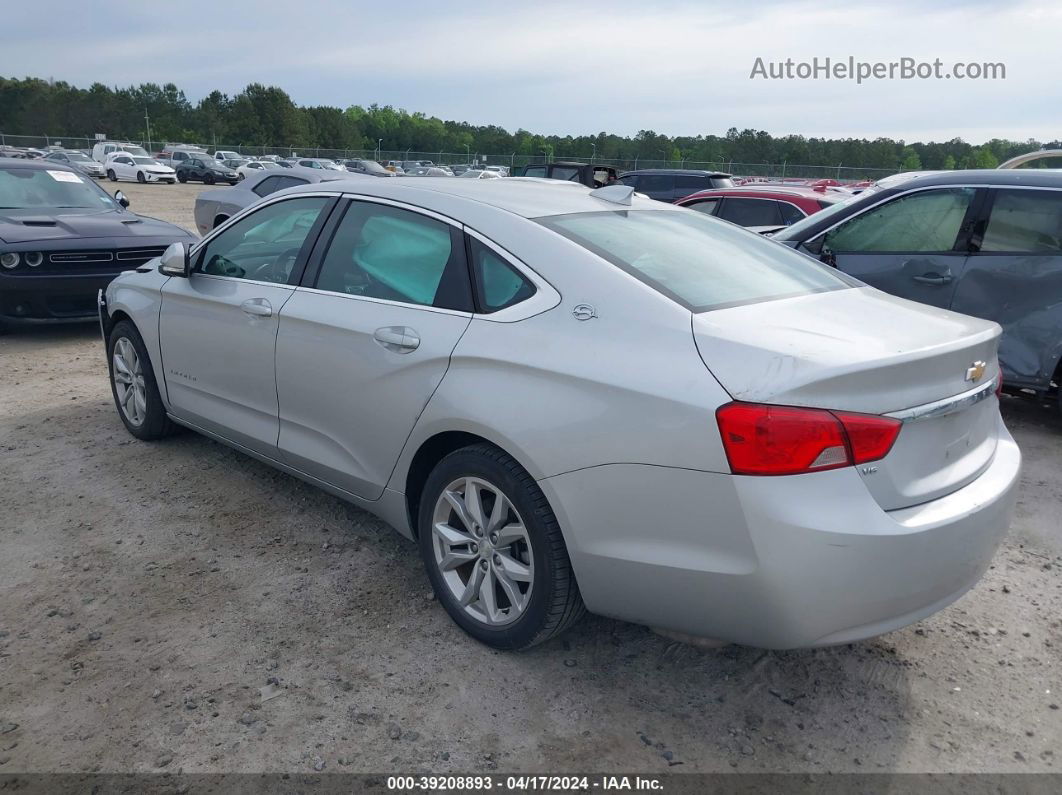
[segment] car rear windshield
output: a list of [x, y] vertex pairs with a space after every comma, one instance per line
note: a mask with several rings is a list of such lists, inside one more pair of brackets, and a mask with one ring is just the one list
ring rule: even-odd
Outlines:
[[0, 168], [0, 208], [79, 208], [114, 209], [114, 202], [106, 193], [80, 175], [68, 170], [25, 168]]
[[859, 284], [792, 249], [702, 213], [642, 210], [582, 213], [538, 218], [538, 222], [598, 255], [692, 311], [697, 312], [839, 289]]

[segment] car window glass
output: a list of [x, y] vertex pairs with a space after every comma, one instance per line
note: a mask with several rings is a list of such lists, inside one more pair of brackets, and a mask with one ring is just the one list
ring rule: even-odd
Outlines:
[[1021, 252], [1057, 254], [1062, 250], [1062, 191], [1012, 190], [999, 190], [996, 195], [980, 250], [986, 252]]
[[894, 251], [911, 252], [942, 252], [952, 250], [963, 219], [974, 195], [974, 188], [955, 188], [923, 191], [898, 198], [870, 210], [840, 225], [828, 234], [824, 243], [836, 252]]
[[477, 303], [482, 313], [491, 313], [518, 303], [532, 296], [536, 291], [534, 285], [487, 246], [472, 238], [470, 242], [470, 250], [477, 294]]
[[257, 183], [251, 190], [259, 196], [263, 197], [279, 190], [281, 177], [277, 176], [270, 176]]
[[329, 200], [324, 197], [300, 197], [277, 202], [261, 209], [241, 219], [210, 240], [197, 258], [197, 270], [207, 274], [287, 284], [297, 256], [319, 214]]
[[675, 178], [675, 188], [680, 191], [684, 191], [684, 196], [697, 191], [708, 189], [712, 187], [710, 179], [706, 177], [697, 175], [677, 175]]
[[709, 215], [713, 214], [718, 205], [719, 199], [717, 198], [711, 198], [684, 205], [684, 206]]
[[846, 288], [854, 283], [847, 277], [781, 244], [696, 213], [645, 210], [579, 213], [542, 217], [538, 222], [581, 245], [692, 311], [699, 312], [723, 307]]
[[553, 168], [550, 175], [552, 179], [563, 180], [578, 180], [579, 169], [574, 167], [567, 167], [559, 166]]
[[638, 182], [638, 176], [634, 175], [632, 176], [623, 176], [618, 178], [617, 182], [626, 186], [632, 187], [637, 190]]
[[464, 298], [459, 307], [467, 307], [468, 277], [461, 252], [454, 248], [450, 225], [407, 210], [355, 200], [350, 204], [337, 228], [320, 267], [316, 288], [350, 295], [369, 297], [428, 306], [445, 306], [456, 309], [446, 274], [463, 271]]
[[546, 177], [546, 168], [543, 166], [528, 166], [524, 171], [524, 176], [529, 177]]
[[718, 189], [719, 188], [729, 188], [734, 187], [733, 179], [729, 177], [710, 177], [710, 187]]
[[782, 223], [787, 226], [796, 222], [805, 217], [804, 213], [796, 206], [788, 202], [778, 202], [778, 209], [781, 215]]
[[782, 224], [777, 202], [769, 199], [743, 198], [727, 197], [717, 215], [721, 218], [741, 226], [778, 226]]
[[669, 192], [673, 189], [674, 183], [674, 175], [650, 174], [640, 176], [638, 186], [638, 190], [642, 192], [651, 193]]

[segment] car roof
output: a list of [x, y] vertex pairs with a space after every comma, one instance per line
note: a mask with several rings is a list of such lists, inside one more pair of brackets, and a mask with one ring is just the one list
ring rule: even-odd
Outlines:
[[828, 196], [827, 201], [836, 200], [843, 195], [835, 193], [831, 194], [810, 188], [795, 186], [765, 186], [737, 186], [730, 188], [717, 188], [700, 191], [683, 198], [681, 201], [699, 197], [730, 196], [746, 195], [751, 196], [786, 197], [798, 197], [818, 200]]
[[[904, 181], [889, 189], [890, 191], [903, 192], [922, 186], [949, 185], [966, 185], [977, 184], [995, 186], [1022, 185], [1038, 187], [1062, 187], [1062, 170], [1031, 168], [1033, 169], [989, 169], [944, 171], [917, 177]], [[881, 196], [884, 191], [873, 195]]]
[[[689, 212], [676, 206], [656, 201], [637, 193], [632, 196], [630, 205], [621, 205], [592, 195], [593, 190], [577, 182], [536, 178], [514, 177], [499, 179], [462, 179], [450, 177], [423, 177], [407, 180], [382, 180], [363, 175], [351, 175], [357, 182], [356, 187], [334, 186], [344, 192], [418, 203], [418, 196], [427, 193], [450, 196], [488, 205], [528, 218], [577, 213], [638, 209]], [[321, 190], [319, 184], [286, 188], [285, 193], [313, 192]]]
[[688, 169], [638, 169], [624, 172], [622, 176], [635, 175], [683, 175], [700, 176], [731, 177], [731, 173], [710, 170]]

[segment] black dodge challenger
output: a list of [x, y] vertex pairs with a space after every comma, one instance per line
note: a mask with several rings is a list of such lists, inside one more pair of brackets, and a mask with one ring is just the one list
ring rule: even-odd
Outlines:
[[66, 165], [50, 161], [0, 158], [0, 329], [10, 322], [96, 318], [96, 294], [121, 271], [135, 269], [161, 254], [171, 242], [197, 240], [194, 235], [175, 225], [132, 213], [120, 191], [112, 198], [89, 177]]

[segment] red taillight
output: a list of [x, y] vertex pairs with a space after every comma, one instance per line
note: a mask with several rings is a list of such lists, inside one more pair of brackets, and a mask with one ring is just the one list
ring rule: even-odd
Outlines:
[[784, 475], [828, 470], [881, 459], [889, 452], [902, 426], [902, 421], [886, 417], [815, 409], [734, 402], [721, 407], [715, 412], [732, 473], [750, 475]]

